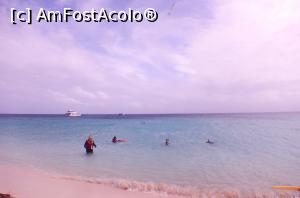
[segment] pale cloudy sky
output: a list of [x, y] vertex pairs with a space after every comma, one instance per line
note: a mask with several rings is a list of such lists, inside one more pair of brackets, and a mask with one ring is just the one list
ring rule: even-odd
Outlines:
[[[0, 113], [62, 113], [71, 108], [83, 113], [177, 113], [234, 112], [300, 111], [300, 0], [157, 0], [151, 1], [125, 0], [68, 0], [44, 1], [0, 0]], [[60, 10], [65, 7], [81, 10], [99, 9], [103, 7], [114, 10], [133, 8], [140, 10], [150, 7], [155, 8], [159, 14], [159, 20], [154, 23], [35, 23], [31, 25], [22, 24], [12, 25], [10, 21], [10, 7], [22, 9], [29, 7], [36, 11], [41, 7], [51, 10]]]

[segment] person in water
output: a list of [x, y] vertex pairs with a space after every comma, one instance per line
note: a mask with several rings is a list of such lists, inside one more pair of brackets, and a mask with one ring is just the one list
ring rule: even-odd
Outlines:
[[211, 144], [215, 143], [214, 142], [209, 140], [209, 138], [206, 143]]
[[92, 137], [93, 136], [89, 136], [87, 140], [85, 141], [84, 148], [86, 149], [86, 153], [88, 154], [92, 154], [93, 152], [93, 147], [97, 148], [96, 147], [96, 145]]
[[169, 139], [166, 139], [165, 141], [165, 145], [168, 146], [170, 144]]
[[113, 143], [117, 143], [117, 137], [115, 135], [112, 140]]

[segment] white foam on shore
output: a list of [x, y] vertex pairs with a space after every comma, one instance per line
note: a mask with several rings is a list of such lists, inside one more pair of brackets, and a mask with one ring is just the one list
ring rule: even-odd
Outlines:
[[[80, 182], [85, 183], [98, 184], [101, 186], [113, 187], [117, 189], [121, 189], [127, 191], [132, 191], [158, 194], [163, 196], [176, 197], [183, 196], [181, 197], [202, 198], [300, 198], [300, 192], [295, 191], [271, 190], [267, 192], [259, 191], [248, 191], [246, 192], [240, 189], [219, 187], [218, 186], [210, 187], [204, 187], [202, 188], [198, 187], [186, 186], [174, 185], [163, 183], [147, 182], [143, 182], [131, 180], [123, 179], [101, 179], [89, 178], [78, 176], [61, 175], [53, 172], [27, 166], [21, 166], [23, 167], [7, 164], [2, 167], [2, 173], [5, 175], [11, 172], [15, 174], [13, 178], [33, 176], [40, 175], [59, 180], [66, 180]], [[39, 179], [43, 177], [37, 178]]]
[[162, 183], [145, 182], [133, 181], [122, 179], [92, 179], [79, 177], [61, 176], [57, 176], [58, 178], [68, 180], [72, 180], [96, 184], [106, 185], [114, 187], [120, 189], [130, 191], [136, 191], [150, 193], [156, 193], [168, 195], [173, 195], [186, 197], [199, 198], [300, 198], [300, 192], [282, 191], [271, 191], [267, 193], [265, 192], [245, 192], [238, 189], [232, 189], [210, 188], [200, 188], [183, 186], [173, 185]]

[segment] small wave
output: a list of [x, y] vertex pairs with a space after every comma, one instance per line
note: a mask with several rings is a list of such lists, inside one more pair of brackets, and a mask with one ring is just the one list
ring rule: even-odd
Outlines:
[[137, 191], [141, 192], [154, 193], [177, 196], [196, 198], [300, 198], [300, 192], [289, 192], [285, 191], [267, 192], [269, 193], [261, 192], [245, 192], [238, 189], [233, 189], [211, 188], [200, 188], [184, 186], [172, 185], [164, 183], [144, 182], [134, 181], [122, 179], [91, 179], [78, 177], [64, 176], [59, 176], [59, 178], [68, 180], [72, 180], [90, 183], [97, 184], [105, 185], [116, 188], [129, 191]]

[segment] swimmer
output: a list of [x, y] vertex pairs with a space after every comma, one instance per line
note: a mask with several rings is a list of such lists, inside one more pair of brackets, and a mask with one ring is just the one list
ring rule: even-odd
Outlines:
[[214, 144], [214, 142], [209, 140], [209, 139], [205, 142], [209, 144]]
[[165, 141], [165, 145], [168, 146], [170, 144], [169, 139], [166, 139]]
[[117, 143], [117, 137], [115, 135], [112, 140], [113, 143]]

